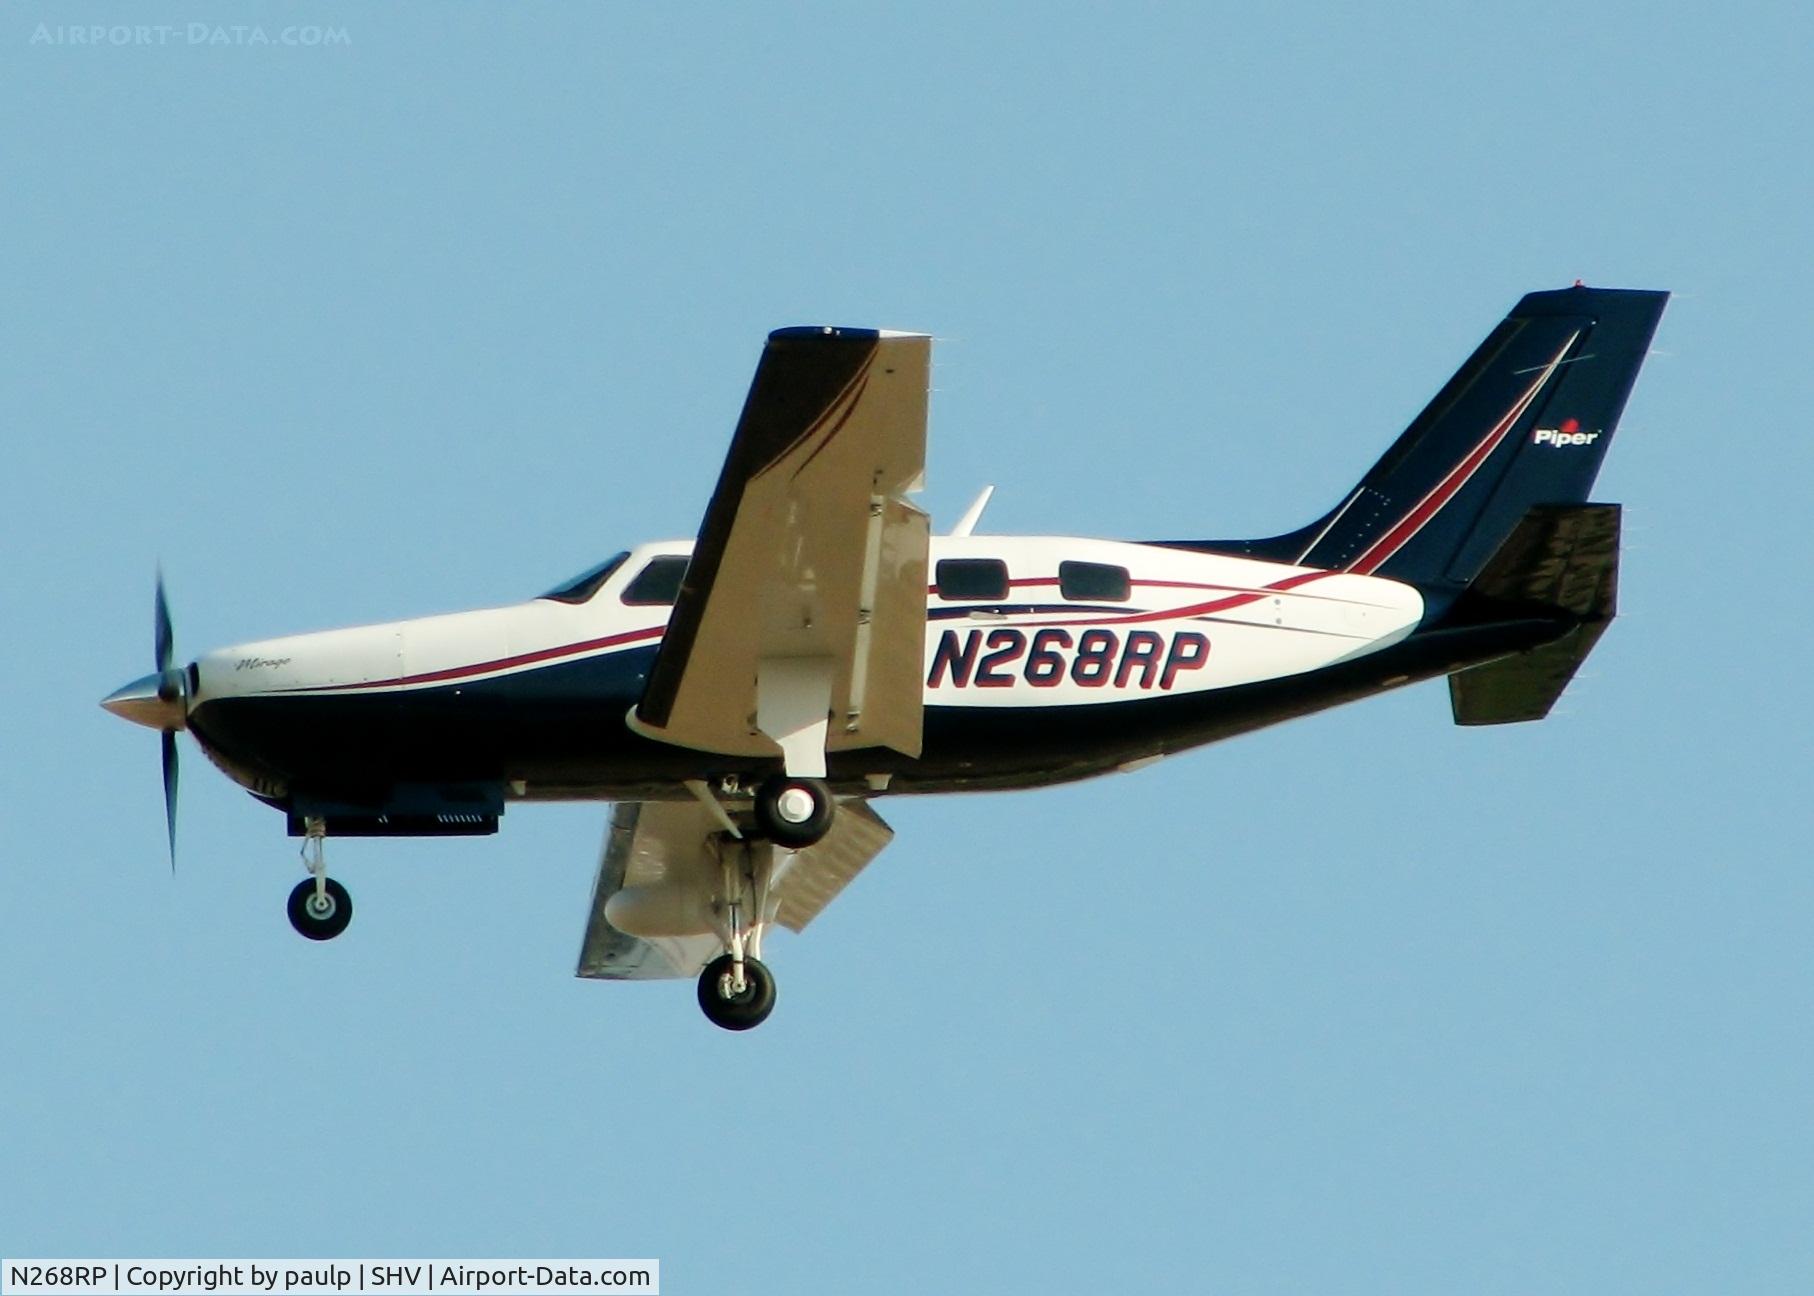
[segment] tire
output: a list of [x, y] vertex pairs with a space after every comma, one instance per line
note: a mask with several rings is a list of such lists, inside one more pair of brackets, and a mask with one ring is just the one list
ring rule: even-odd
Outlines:
[[776, 1000], [775, 980], [764, 964], [753, 958], [744, 959], [745, 991], [741, 996], [727, 997], [722, 991], [721, 980], [732, 971], [734, 961], [728, 953], [711, 961], [701, 973], [698, 984], [698, 998], [701, 1009], [711, 1022], [723, 1029], [734, 1031], [748, 1030], [764, 1022], [772, 1011]]
[[341, 884], [331, 878], [325, 880], [324, 887], [327, 910], [324, 914], [315, 909], [315, 882], [312, 877], [297, 885], [290, 894], [287, 908], [290, 922], [298, 933], [311, 940], [324, 941], [332, 939], [346, 930], [352, 915], [352, 906], [349, 894]]
[[[767, 779], [757, 789], [754, 805], [755, 818], [762, 832], [775, 843], [793, 849], [801, 849], [819, 842], [830, 829], [836, 812], [835, 801], [827, 785], [821, 780], [813, 778], [795, 778], [779, 775]], [[803, 815], [799, 810], [804, 803], [801, 793], [810, 801], [810, 807]]]

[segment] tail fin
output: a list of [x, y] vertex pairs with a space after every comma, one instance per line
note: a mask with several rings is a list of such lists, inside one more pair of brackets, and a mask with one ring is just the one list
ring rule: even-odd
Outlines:
[[1655, 291], [1576, 288], [1527, 294], [1336, 509], [1304, 529], [1264, 540], [1202, 546], [1310, 566], [1372, 574], [1459, 589], [1473, 580], [1532, 506], [1586, 501], [1669, 294]]

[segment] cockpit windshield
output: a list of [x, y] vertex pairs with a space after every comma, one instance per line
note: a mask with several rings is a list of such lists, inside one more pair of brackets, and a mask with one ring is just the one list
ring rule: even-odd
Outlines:
[[588, 601], [630, 555], [626, 551], [588, 569], [576, 577], [539, 596], [541, 598], [575, 604], [582, 604]]

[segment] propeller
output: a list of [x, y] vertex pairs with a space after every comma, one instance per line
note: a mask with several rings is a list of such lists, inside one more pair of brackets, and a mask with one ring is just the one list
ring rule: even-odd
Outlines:
[[[154, 646], [158, 699], [176, 710], [176, 714], [186, 722], [188, 685], [187, 672], [174, 664], [174, 636], [161, 566], [156, 575], [154, 614]], [[175, 868], [176, 813], [179, 772], [176, 728], [166, 725], [161, 728], [161, 759], [169, 854], [172, 872]]]
[[168, 842], [173, 873], [175, 865], [176, 806], [178, 782], [177, 732], [187, 727], [190, 698], [190, 671], [174, 662], [174, 637], [161, 568], [156, 581], [154, 616], [154, 644], [155, 672], [119, 689], [101, 701], [105, 709], [122, 718], [160, 731], [163, 780]]

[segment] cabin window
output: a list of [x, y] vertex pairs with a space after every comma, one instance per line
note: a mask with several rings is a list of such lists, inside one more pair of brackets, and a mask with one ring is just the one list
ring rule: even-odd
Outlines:
[[665, 555], [653, 558], [627, 585], [622, 595], [622, 603], [635, 606], [671, 606], [676, 603], [689, 562], [687, 555]]
[[630, 555], [625, 551], [591, 568], [538, 597], [573, 604], [582, 604], [588, 601]]
[[948, 601], [965, 600], [1004, 600], [1008, 597], [1009, 581], [1006, 563], [998, 559], [950, 559], [939, 561], [936, 566], [936, 584], [940, 597]]
[[1130, 596], [1130, 575], [1125, 567], [1087, 562], [1067, 561], [1059, 565], [1059, 583], [1062, 596], [1068, 599], [1092, 601], [1127, 601]]

